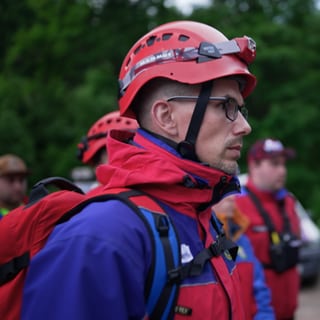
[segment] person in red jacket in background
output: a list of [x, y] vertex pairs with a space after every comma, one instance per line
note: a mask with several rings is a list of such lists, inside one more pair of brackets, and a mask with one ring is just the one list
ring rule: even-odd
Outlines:
[[285, 148], [280, 140], [269, 139], [258, 140], [250, 149], [248, 153], [248, 180], [244, 187], [241, 195], [236, 198], [236, 204], [240, 211], [248, 216], [250, 223], [247, 233], [253, 245], [256, 256], [264, 266], [267, 285], [271, 288], [272, 302], [278, 320], [286, 320], [293, 319], [298, 304], [299, 282], [299, 276], [297, 268], [300, 231], [300, 225], [298, 217], [295, 211], [295, 198], [285, 188], [287, 173], [286, 162], [295, 156], [294, 149]]
[[271, 305], [271, 294], [269, 289], [266, 284], [263, 267], [255, 255], [249, 238], [244, 234], [250, 222], [248, 218], [239, 211], [235, 204], [235, 199], [236, 195], [231, 195], [224, 198], [215, 205], [211, 207], [223, 225], [223, 228], [228, 238], [235, 242], [238, 247], [238, 253], [236, 261], [242, 288], [242, 295], [244, 302], [247, 320], [274, 320], [275, 316], [274, 311]]

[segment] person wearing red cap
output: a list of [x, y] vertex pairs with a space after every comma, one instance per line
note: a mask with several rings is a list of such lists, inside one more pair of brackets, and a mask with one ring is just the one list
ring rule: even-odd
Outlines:
[[22, 204], [25, 199], [26, 195], [27, 187], [27, 175], [30, 173], [24, 161], [19, 157], [15, 155], [11, 154], [6, 154], [1, 156], [0, 157], [0, 219], [4, 216], [10, 211]]
[[272, 303], [278, 320], [286, 320], [293, 319], [298, 304], [299, 282], [299, 276], [297, 268], [300, 239], [300, 226], [298, 217], [295, 211], [295, 197], [285, 189], [287, 174], [286, 161], [295, 157], [295, 151], [290, 148], [285, 148], [279, 140], [269, 138], [260, 140], [253, 144], [247, 155], [248, 165], [248, 180], [243, 188], [242, 194], [236, 198], [236, 205], [251, 221], [246, 233], [251, 240], [256, 255], [264, 267], [267, 285], [270, 287], [272, 295]]

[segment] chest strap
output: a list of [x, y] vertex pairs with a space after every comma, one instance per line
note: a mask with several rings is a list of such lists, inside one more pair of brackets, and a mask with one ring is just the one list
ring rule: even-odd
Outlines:
[[199, 276], [202, 272], [204, 268], [206, 262], [214, 257], [218, 257], [227, 251], [231, 256], [233, 261], [235, 261], [237, 255], [238, 247], [232, 240], [228, 239], [224, 233], [222, 233], [216, 238], [218, 239], [214, 242], [207, 248], [202, 249], [194, 258], [194, 259], [189, 262], [169, 271], [168, 274], [170, 283], [178, 283], [188, 277]]

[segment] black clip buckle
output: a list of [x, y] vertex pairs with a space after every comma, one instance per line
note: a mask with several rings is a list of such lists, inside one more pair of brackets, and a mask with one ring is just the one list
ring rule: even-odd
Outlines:
[[221, 247], [219, 239], [218, 240], [211, 244], [208, 248], [210, 252], [213, 255], [211, 256], [217, 257], [221, 255]]

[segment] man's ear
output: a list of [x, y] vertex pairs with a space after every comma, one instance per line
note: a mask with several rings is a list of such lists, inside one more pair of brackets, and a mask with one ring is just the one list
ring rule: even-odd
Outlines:
[[164, 100], [158, 100], [153, 103], [151, 112], [153, 120], [153, 122], [155, 126], [157, 131], [160, 130], [160, 134], [162, 134], [169, 137], [173, 137], [177, 135], [177, 124], [175, 116], [175, 113], [173, 112], [173, 108], [171, 104]]

